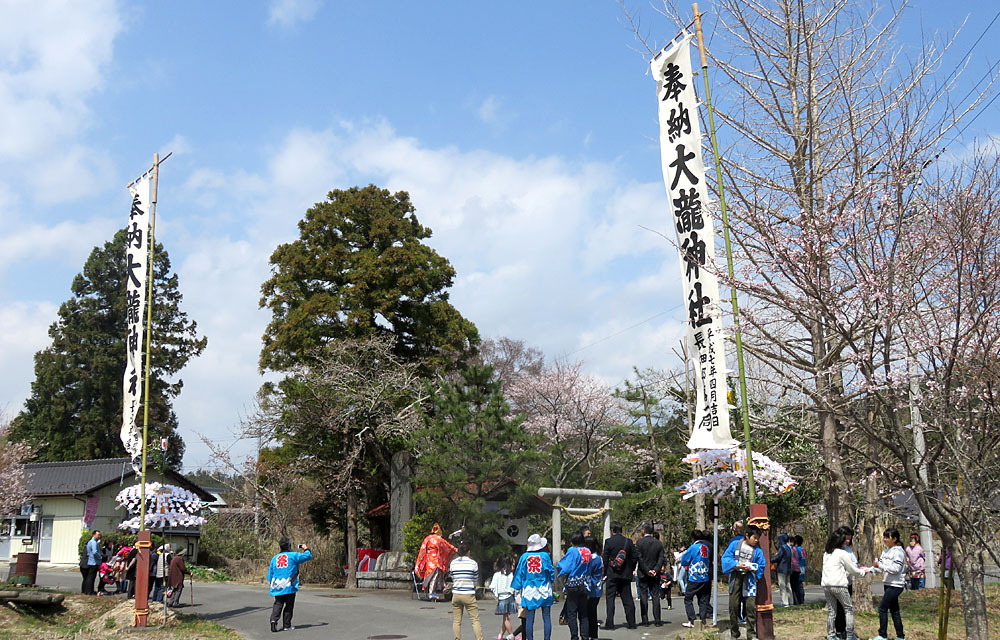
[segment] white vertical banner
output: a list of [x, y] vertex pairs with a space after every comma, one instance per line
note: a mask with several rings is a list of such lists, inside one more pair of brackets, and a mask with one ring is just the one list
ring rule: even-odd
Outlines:
[[125, 267], [126, 301], [126, 365], [123, 378], [123, 413], [120, 437], [132, 461], [133, 468], [139, 473], [139, 461], [142, 451], [142, 439], [140, 429], [136, 422], [137, 413], [142, 400], [143, 378], [142, 357], [143, 353], [144, 315], [146, 307], [148, 246], [150, 198], [150, 177], [146, 174], [129, 188], [132, 198], [130, 213], [126, 228]]
[[695, 373], [697, 399], [694, 425], [688, 444], [689, 449], [722, 448], [736, 444], [730, 432], [724, 339], [718, 282], [715, 272], [715, 239], [711, 215], [707, 208], [709, 194], [706, 181], [697, 101], [694, 90], [690, 54], [692, 35], [687, 36], [651, 62], [652, 74], [657, 83], [658, 108], [660, 128], [661, 164], [680, 258], [684, 299], [688, 317], [686, 339], [690, 361]]

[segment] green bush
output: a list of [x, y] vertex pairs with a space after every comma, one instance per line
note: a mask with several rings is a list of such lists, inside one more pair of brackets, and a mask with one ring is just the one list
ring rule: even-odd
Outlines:
[[404, 546], [404, 551], [411, 557], [415, 559], [419, 551], [421, 545], [424, 539], [430, 532], [430, 530], [434, 523], [433, 515], [429, 513], [422, 513], [414, 516], [404, 524], [403, 531], [404, 538], [403, 542]]
[[202, 525], [199, 547], [199, 561], [209, 567], [226, 568], [229, 562], [245, 559], [259, 560], [271, 557], [264, 545], [271, 545], [272, 541], [266, 540], [253, 531], [253, 527], [248, 527], [220, 517], [209, 517], [206, 523]]

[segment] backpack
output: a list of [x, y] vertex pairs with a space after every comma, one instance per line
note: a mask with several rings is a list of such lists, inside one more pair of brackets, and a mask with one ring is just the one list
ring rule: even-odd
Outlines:
[[624, 548], [620, 550], [610, 562], [610, 567], [615, 570], [620, 570], [625, 567], [627, 559], [627, 554]]

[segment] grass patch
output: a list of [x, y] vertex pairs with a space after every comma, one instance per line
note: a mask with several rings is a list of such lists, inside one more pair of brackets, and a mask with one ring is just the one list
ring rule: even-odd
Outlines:
[[221, 570], [195, 565], [188, 565], [189, 570], [194, 579], [202, 581], [213, 582], [229, 582], [235, 579]]
[[[938, 640], [938, 606], [940, 593], [938, 589], [925, 589], [916, 592], [907, 591], [899, 598], [906, 640]], [[804, 605], [786, 608], [776, 608], [774, 612], [775, 637], [781, 640], [825, 640], [827, 611], [825, 603], [815, 602]], [[957, 640], [965, 637], [962, 595], [957, 590], [952, 592], [949, 620], [948, 639]], [[986, 585], [987, 612], [991, 634], [1000, 636], [1000, 585]], [[863, 639], [874, 637], [878, 630], [878, 613], [856, 614], [855, 629], [856, 635]], [[686, 640], [713, 640], [730, 637], [727, 628], [720, 631], [690, 632], [682, 637]], [[720, 612], [720, 628], [724, 627], [726, 612]], [[890, 618], [889, 625], [890, 638], [895, 635]]]
[[[12, 606], [0, 607], [0, 640], [54, 640], [72, 637], [76, 640], [93, 640], [117, 637], [134, 637], [125, 635], [126, 627], [131, 626], [131, 611], [121, 611], [132, 606], [120, 598], [85, 596], [63, 592], [66, 596], [62, 605], [42, 607]], [[239, 640], [240, 636], [235, 632], [216, 623], [198, 618], [193, 615], [177, 615], [166, 628], [154, 630], [141, 635], [144, 640]], [[107, 616], [103, 621], [98, 619]]]

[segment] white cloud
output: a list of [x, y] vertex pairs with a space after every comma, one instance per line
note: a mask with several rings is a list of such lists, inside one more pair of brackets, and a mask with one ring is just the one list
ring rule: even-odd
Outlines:
[[305, 22], [313, 18], [321, 6], [321, 2], [317, 0], [271, 0], [269, 10], [268, 20], [269, 24], [276, 25], [286, 28], [292, 27], [301, 22]]
[[48, 327], [57, 317], [57, 305], [47, 302], [30, 301], [9, 303], [0, 306], [0, 415], [12, 417], [18, 413], [30, 392], [32, 364], [34, 353], [48, 346], [49, 340], [47, 333]]
[[501, 106], [500, 101], [496, 96], [490, 95], [480, 105], [476, 113], [484, 123], [491, 124], [497, 124], [499, 118]]

